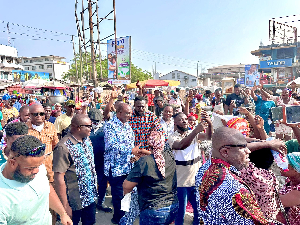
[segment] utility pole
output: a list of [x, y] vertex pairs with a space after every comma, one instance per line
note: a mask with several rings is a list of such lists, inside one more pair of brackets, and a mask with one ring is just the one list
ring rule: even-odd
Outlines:
[[88, 2], [89, 20], [90, 37], [91, 51], [91, 57], [92, 71], [92, 75], [93, 79], [94, 87], [97, 87], [97, 73], [96, 69], [95, 54], [94, 49], [93, 32], [93, 27], [94, 25], [92, 19], [93, 14], [92, 11], [92, 1], [90, 0]]
[[101, 53], [100, 34], [100, 29], [99, 16], [99, 12], [98, 1], [96, 1], [97, 18], [97, 27], [98, 39], [97, 44], [98, 42], [99, 51], [99, 55], [100, 71], [100, 80], [101, 82], [103, 78], [102, 77], [102, 62]]
[[116, 11], [115, 4], [115, 0], [113, 0], [113, 4], [114, 16], [114, 27], [115, 43], [115, 48], [116, 64], [116, 78], [118, 78], [118, 67], [117, 52], [117, 40], [116, 25]]

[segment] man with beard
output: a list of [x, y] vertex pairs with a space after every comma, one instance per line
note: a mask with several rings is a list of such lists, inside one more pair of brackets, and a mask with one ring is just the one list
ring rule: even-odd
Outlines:
[[159, 131], [163, 132], [162, 126], [160, 124], [160, 120], [156, 117], [154, 113], [149, 111], [146, 111], [146, 103], [144, 97], [140, 96], [137, 96], [134, 101], [134, 111], [129, 121], [129, 123], [135, 135], [135, 146], [140, 145], [142, 146], [140, 148], [148, 150], [149, 147], [147, 141], [151, 131]]
[[237, 130], [226, 127], [221, 127], [216, 130], [212, 138], [212, 158], [201, 167], [197, 175], [196, 179], [198, 211], [200, 221], [199, 224], [226, 224], [230, 225], [239, 224], [249, 225], [256, 224], [269, 224], [256, 200], [254, 193], [244, 181], [238, 177], [240, 169], [241, 170], [248, 167], [250, 162], [249, 155], [251, 152], [248, 147], [249, 146], [243, 134]]
[[3, 118], [1, 122], [3, 128], [6, 124], [7, 124], [8, 120], [12, 118], [17, 118], [19, 115], [19, 113], [17, 109], [13, 107], [14, 103], [15, 102], [11, 101], [11, 97], [7, 94], [5, 94], [2, 99], [3, 100], [4, 106], [2, 110]]
[[51, 215], [49, 212], [49, 206], [60, 215], [62, 224], [67, 225], [71, 225], [72, 222], [65, 210], [53, 188], [49, 183], [46, 175], [47, 173], [45, 166], [43, 164], [45, 160], [48, 156], [45, 152], [45, 145], [35, 137], [29, 135], [25, 135], [17, 139], [12, 143], [8, 161], [0, 167], [0, 197], [1, 201], [0, 208], [0, 224], [5, 224], [9, 225], [18, 224], [25, 224], [29, 225], [36, 224], [51, 225]]
[[[203, 112], [201, 116], [202, 117], [201, 121], [193, 130], [189, 130], [188, 126], [187, 117], [184, 113], [179, 113], [174, 115], [175, 132], [169, 136], [169, 141], [170, 146], [173, 150], [175, 157], [177, 177], [177, 192], [179, 203], [179, 207], [178, 214], [175, 220], [175, 225], [183, 225], [187, 202], [190, 201], [191, 204], [194, 210], [194, 224], [199, 224], [197, 209], [196, 198], [195, 177], [198, 171], [202, 164], [202, 160], [201, 149], [199, 148], [198, 141], [205, 140], [210, 140], [212, 133], [212, 124], [210, 118], [206, 112]], [[205, 131], [205, 133], [201, 132]]]

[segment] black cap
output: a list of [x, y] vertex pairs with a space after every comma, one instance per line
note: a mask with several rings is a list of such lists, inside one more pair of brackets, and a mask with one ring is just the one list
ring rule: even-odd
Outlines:
[[91, 120], [102, 121], [103, 117], [103, 115], [99, 109], [94, 108], [92, 109], [88, 112], [88, 115]]

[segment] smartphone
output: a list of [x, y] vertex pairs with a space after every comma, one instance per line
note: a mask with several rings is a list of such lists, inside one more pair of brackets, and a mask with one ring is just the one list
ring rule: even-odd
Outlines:
[[294, 106], [287, 106], [285, 107], [286, 123], [289, 124], [299, 124], [300, 122], [300, 106], [296, 106], [292, 105]]
[[275, 107], [271, 108], [272, 118], [273, 121], [279, 121], [283, 119], [283, 107], [281, 106], [277, 107]]

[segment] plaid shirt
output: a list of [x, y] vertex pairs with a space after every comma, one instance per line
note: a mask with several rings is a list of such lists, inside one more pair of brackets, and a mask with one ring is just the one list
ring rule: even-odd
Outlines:
[[135, 135], [135, 146], [139, 145], [141, 142], [141, 148], [148, 150], [149, 146], [147, 142], [149, 136], [152, 130], [153, 131], [162, 131], [163, 133], [163, 129], [160, 124], [160, 120], [155, 116], [155, 114], [149, 111], [146, 111], [144, 115], [145, 116], [137, 116], [134, 111], [129, 121], [129, 123]]

